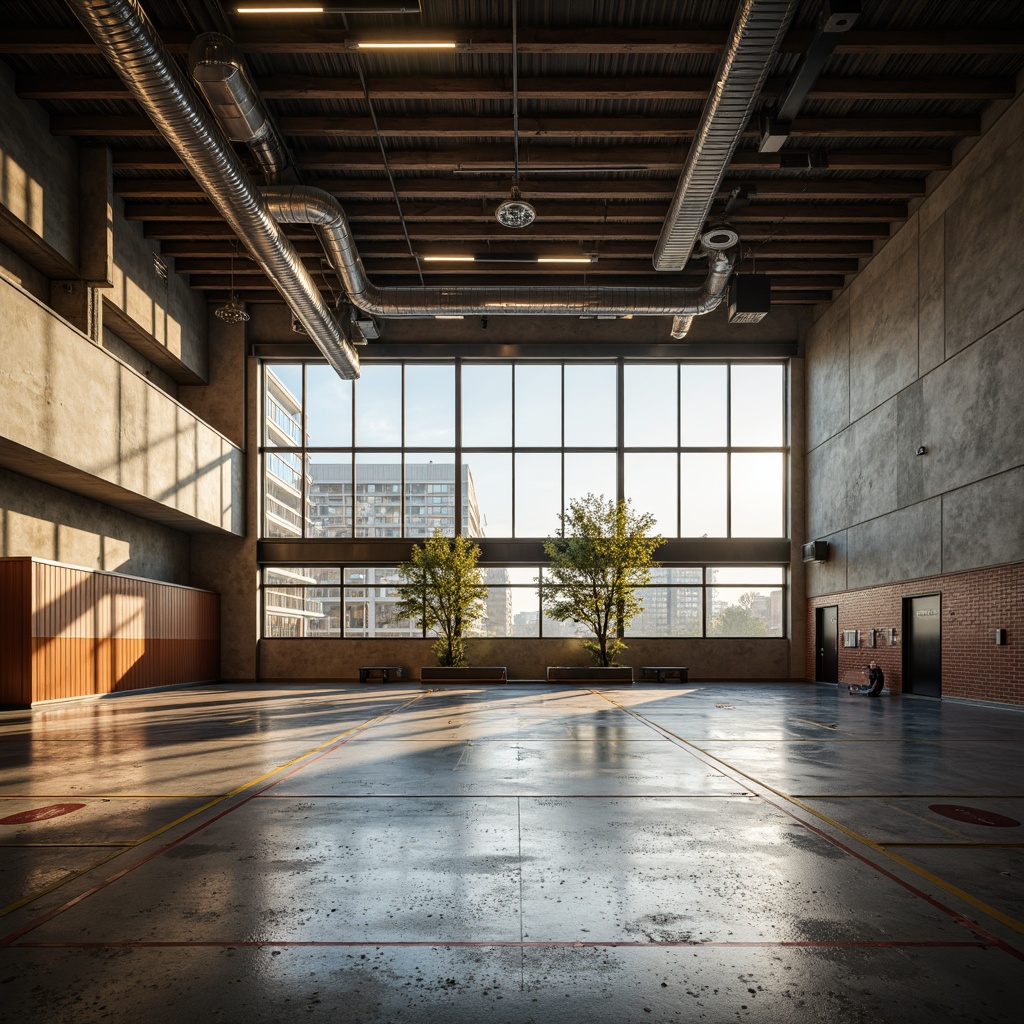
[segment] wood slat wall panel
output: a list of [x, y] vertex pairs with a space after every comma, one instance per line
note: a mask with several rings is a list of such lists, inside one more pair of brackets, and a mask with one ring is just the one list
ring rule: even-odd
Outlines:
[[0, 558], [0, 660], [0, 704], [27, 704], [31, 699], [31, 618], [30, 613], [31, 577], [31, 561], [26, 558]]
[[[25, 625], [24, 660], [28, 666], [23, 673], [30, 681], [15, 688], [16, 669], [11, 669], [11, 703], [60, 699], [214, 679], [219, 675], [219, 596], [215, 593], [40, 561], [18, 559], [28, 582], [19, 604]], [[0, 636], [6, 636], [15, 617], [6, 615], [0, 626]]]

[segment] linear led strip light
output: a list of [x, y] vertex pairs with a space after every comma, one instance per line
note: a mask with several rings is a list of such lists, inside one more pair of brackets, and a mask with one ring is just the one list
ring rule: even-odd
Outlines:
[[586, 264], [596, 263], [599, 258], [595, 255], [553, 256], [548, 257], [525, 253], [476, 253], [478, 254], [428, 255], [421, 256], [424, 262], [480, 262], [533, 263]]
[[419, 0], [360, 0], [322, 4], [300, 2], [296, 3], [278, 2], [238, 4], [234, 9], [237, 14], [381, 14], [421, 13]]

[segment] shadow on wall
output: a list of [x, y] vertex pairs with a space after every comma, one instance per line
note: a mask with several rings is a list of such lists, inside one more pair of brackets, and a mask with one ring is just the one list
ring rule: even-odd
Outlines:
[[0, 555], [6, 557], [31, 556], [100, 570], [117, 572], [175, 583], [187, 584], [191, 542], [187, 535], [155, 523], [148, 522], [95, 501], [0, 468]]

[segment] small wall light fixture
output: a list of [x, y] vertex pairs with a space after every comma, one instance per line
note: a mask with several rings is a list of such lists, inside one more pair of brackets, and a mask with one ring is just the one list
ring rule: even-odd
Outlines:
[[927, 454], [927, 447], [922, 445], [917, 447], [915, 451], [915, 455], [920, 456]]
[[1004, 646], [1007, 642], [1007, 630], [1004, 628], [997, 628], [995, 631], [995, 644], [998, 646]]

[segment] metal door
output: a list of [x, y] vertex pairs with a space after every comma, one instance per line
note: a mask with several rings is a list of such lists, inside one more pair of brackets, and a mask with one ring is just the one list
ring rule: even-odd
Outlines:
[[838, 606], [826, 606], [816, 609], [815, 628], [816, 659], [815, 676], [817, 681], [838, 683]]
[[904, 692], [933, 697], [941, 697], [941, 594], [904, 598], [904, 643], [903, 686]]

